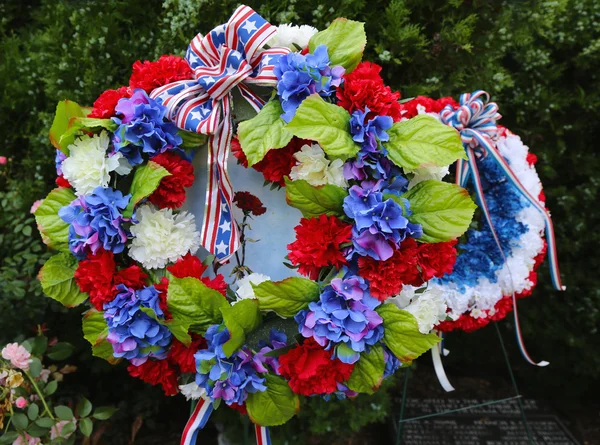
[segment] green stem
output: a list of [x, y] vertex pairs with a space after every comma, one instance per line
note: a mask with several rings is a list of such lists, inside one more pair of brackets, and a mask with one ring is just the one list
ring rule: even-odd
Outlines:
[[49, 417], [53, 420], [56, 420], [49, 408], [45, 399], [42, 393], [34, 380], [27, 371], [23, 371], [27, 377], [28, 377], [41, 400], [46, 412], [47, 412]]

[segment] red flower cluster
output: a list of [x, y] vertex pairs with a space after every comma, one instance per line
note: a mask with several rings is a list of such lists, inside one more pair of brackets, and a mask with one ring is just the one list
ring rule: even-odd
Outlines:
[[168, 267], [167, 270], [177, 278], [193, 277], [199, 280], [208, 287], [218, 291], [224, 296], [226, 295], [227, 285], [222, 274], [217, 274], [214, 278], [202, 277], [207, 268], [208, 267], [202, 264], [199, 258], [188, 253], [174, 264]]
[[337, 384], [346, 381], [353, 371], [354, 365], [342, 363], [339, 359], [332, 359], [333, 350], [326, 351], [313, 338], [307, 338], [303, 344], [294, 348], [279, 357], [280, 366], [279, 370], [282, 376], [287, 379], [290, 387], [297, 394], [308, 396], [320, 394], [331, 394], [337, 390]]
[[61, 175], [56, 178], [55, 182], [58, 187], [69, 188], [71, 188], [71, 185], [68, 180], [64, 178], [65, 177]]
[[168, 355], [168, 360], [177, 365], [182, 373], [196, 373], [196, 364], [194, 355], [198, 350], [207, 348], [207, 342], [203, 337], [197, 334], [192, 334], [192, 342], [188, 347], [176, 339], [173, 339]]
[[332, 266], [339, 268], [348, 262], [343, 254], [341, 244], [350, 242], [352, 230], [351, 225], [344, 223], [334, 216], [328, 216], [323, 214], [316, 218], [302, 218], [299, 225], [295, 227], [296, 241], [286, 246], [290, 252], [288, 256], [292, 264], [300, 266], [298, 270], [302, 274], [314, 280], [317, 280], [321, 267]]
[[184, 202], [186, 198], [185, 188], [189, 187], [193, 184], [194, 178], [194, 170], [192, 164], [173, 152], [165, 152], [152, 158], [152, 161], [164, 167], [171, 175], [163, 178], [160, 182], [159, 186], [148, 198], [150, 202], [161, 208], [168, 208], [175, 209], [180, 207]]
[[177, 368], [168, 360], [148, 360], [140, 366], [137, 366], [131, 364], [126, 368], [131, 376], [136, 377], [147, 383], [154, 385], [161, 384], [166, 396], [171, 396], [178, 393], [178, 375]]
[[360, 276], [369, 281], [371, 294], [381, 301], [399, 293], [404, 285], [420, 286], [426, 281], [434, 277], [440, 277], [452, 271], [456, 258], [455, 241], [450, 242], [429, 244], [425, 243], [419, 244], [412, 238], [407, 238], [387, 261], [377, 261], [370, 257], [361, 257], [358, 261]]
[[382, 67], [376, 64], [369, 62], [361, 62], [354, 71], [344, 76], [344, 81], [341, 88], [337, 90], [338, 105], [352, 113], [357, 110], [364, 110], [367, 106], [370, 110], [368, 117], [370, 118], [377, 115], [390, 116], [395, 122], [401, 119], [401, 107], [399, 102], [400, 92], [393, 92], [389, 87], [385, 85], [380, 75]]
[[120, 87], [119, 89], [115, 90], [110, 89], [103, 92], [96, 100], [93, 105], [93, 108], [88, 117], [92, 118], [107, 119], [116, 116], [115, 108], [119, 100], [123, 98], [129, 98], [132, 93], [131, 89], [127, 87]]
[[149, 93], [154, 89], [179, 80], [192, 79], [193, 73], [187, 62], [181, 57], [170, 55], [163, 55], [156, 62], [146, 61], [142, 62], [138, 60], [133, 65], [130, 80], [130, 87], [133, 89], [140, 88]]
[[259, 216], [265, 213], [266, 209], [260, 199], [250, 193], [246, 191], [240, 191], [235, 193], [233, 201], [237, 206], [240, 209], [246, 214], [252, 214], [255, 216]]
[[90, 255], [87, 259], [80, 262], [74, 274], [75, 280], [81, 291], [88, 293], [92, 305], [98, 310], [102, 310], [104, 303], [111, 301], [115, 295], [115, 286], [118, 284], [124, 284], [135, 289], [142, 288], [145, 284], [147, 276], [138, 265], [134, 265], [130, 266], [117, 272], [113, 253], [102, 249], [94, 255]]
[[419, 96], [405, 103], [401, 104], [401, 117], [409, 119], [419, 114], [418, 111], [418, 105], [424, 107], [426, 112], [438, 113], [449, 104], [454, 108], [457, 108], [459, 104], [451, 97], [445, 97], [437, 100], [423, 96]]

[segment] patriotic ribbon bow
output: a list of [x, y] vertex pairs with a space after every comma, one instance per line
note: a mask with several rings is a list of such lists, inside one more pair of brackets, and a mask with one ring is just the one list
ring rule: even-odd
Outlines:
[[193, 71], [194, 79], [174, 82], [153, 90], [149, 96], [159, 101], [167, 108], [167, 118], [183, 130], [210, 135], [209, 141], [207, 194], [201, 236], [201, 244], [221, 262], [227, 261], [240, 246], [238, 228], [232, 216], [233, 189], [227, 171], [227, 162], [233, 130], [231, 93], [235, 87], [258, 113], [265, 102], [248, 87], [252, 85], [275, 87], [278, 79], [272, 71], [279, 57], [290, 52], [288, 48], [272, 48], [260, 51], [277, 30], [251, 8], [246, 6], [240, 6], [226, 24], [220, 25], [203, 37], [200, 33], [191, 41], [186, 54], [186, 59]]
[[[447, 105], [440, 114], [443, 123], [458, 129], [469, 160], [459, 160], [457, 164], [456, 181], [458, 185], [465, 187], [472, 176], [476, 193], [483, 212], [501, 254], [506, 262], [506, 258], [495, 229], [486, 202], [477, 164], [478, 157], [491, 156], [506, 175], [507, 178], [528, 201], [535, 208], [542, 214], [545, 222], [553, 285], [558, 290], [564, 290], [560, 277], [553, 225], [550, 215], [545, 207], [523, 186], [514, 172], [496, 147], [494, 142], [497, 138], [497, 127], [496, 122], [501, 116], [498, 112], [497, 103], [489, 102], [490, 98], [488, 93], [480, 90], [473, 93], [461, 95], [459, 108], [454, 110], [451, 105]], [[521, 333], [518, 315], [516, 297], [513, 291], [513, 300], [515, 323], [517, 338], [521, 351], [526, 360], [532, 364], [540, 366], [545, 366], [549, 363], [544, 361], [537, 363], [531, 359], [525, 348]]]

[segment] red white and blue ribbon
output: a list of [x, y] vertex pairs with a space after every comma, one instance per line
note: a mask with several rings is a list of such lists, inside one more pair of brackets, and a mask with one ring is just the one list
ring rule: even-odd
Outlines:
[[288, 48], [277, 47], [261, 50], [278, 29], [269, 23], [252, 9], [246, 6], [240, 6], [226, 24], [218, 26], [205, 36], [199, 34], [191, 41], [186, 54], [186, 59], [193, 71], [194, 79], [173, 82], [152, 91], [150, 96], [159, 101], [167, 108], [167, 118], [183, 130], [210, 135], [208, 159], [208, 179], [205, 210], [201, 232], [201, 243], [209, 252], [213, 253], [219, 262], [226, 262], [240, 246], [238, 227], [233, 218], [232, 208], [233, 190], [227, 171], [227, 166], [233, 129], [231, 91], [236, 87], [243, 98], [258, 112], [266, 102], [250, 89], [249, 85], [273, 87], [277, 86], [277, 78], [272, 71], [279, 57], [290, 52]]
[[271, 445], [271, 443], [269, 431], [268, 427], [265, 427], [258, 425], [255, 424], [255, 428], [256, 438], [257, 445]]
[[[467, 154], [468, 160], [459, 160], [457, 164], [456, 183], [464, 188], [472, 177], [478, 200], [496, 243], [505, 262], [506, 258], [492, 221], [490, 212], [486, 202], [477, 164], [479, 157], [491, 156], [505, 174], [508, 180], [521, 194], [535, 208], [542, 214], [545, 223], [549, 254], [551, 274], [554, 287], [558, 290], [566, 289], [561, 282], [552, 220], [547, 210], [522, 184], [507, 162], [497, 149], [493, 141], [497, 138], [497, 129], [496, 122], [500, 117], [497, 104], [489, 101], [489, 94], [483, 91], [477, 91], [472, 94], [461, 94], [459, 108], [455, 110], [449, 105], [439, 114], [442, 122], [457, 129], [460, 135]], [[513, 291], [513, 300], [515, 323], [517, 340], [522, 354], [529, 363], [539, 366], [547, 366], [548, 362], [535, 362], [529, 355], [525, 347], [521, 332], [518, 314], [516, 296]]]

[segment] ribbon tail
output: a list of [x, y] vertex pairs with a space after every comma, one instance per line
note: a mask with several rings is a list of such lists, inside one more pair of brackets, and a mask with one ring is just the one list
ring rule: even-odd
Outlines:
[[[484, 194], [476, 161], [476, 157], [472, 148], [467, 147], [467, 153], [477, 197], [486, 220], [489, 226], [496, 244], [501, 254], [505, 264], [507, 264], [507, 259], [503, 250], [498, 236], [494, 227]], [[547, 366], [549, 363], [545, 361], [536, 362], [532, 360], [527, 351], [522, 336], [518, 316], [516, 295], [513, 288], [512, 294], [514, 315], [515, 319], [515, 327], [518, 344], [522, 354], [526, 361], [535, 366]], [[490, 151], [494, 149], [487, 142], [482, 140], [483, 146]], [[508, 271], [511, 280], [513, 282], [509, 267]]]
[[[433, 364], [436, 375], [440, 384], [445, 391], [448, 392], [454, 391], [455, 389], [451, 384], [445, 372], [442, 361], [441, 356], [441, 351], [443, 350], [442, 341], [431, 349], [432, 359]], [[438, 336], [442, 337], [442, 333], [438, 333]]]
[[268, 427], [265, 427], [255, 424], [256, 441], [257, 445], [272, 445], [271, 442], [270, 435]]
[[180, 443], [180, 445], [195, 445], [198, 433], [206, 424], [213, 410], [212, 402], [204, 398], [200, 398], [192, 414], [185, 427]]

